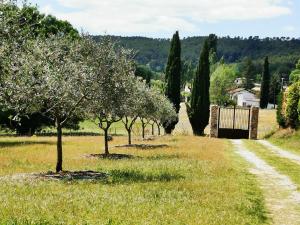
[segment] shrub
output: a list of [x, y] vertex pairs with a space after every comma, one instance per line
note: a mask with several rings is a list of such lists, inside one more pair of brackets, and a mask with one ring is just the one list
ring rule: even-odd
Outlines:
[[278, 97], [278, 101], [277, 116], [277, 121], [279, 125], [281, 128], [285, 128], [287, 127], [287, 123], [285, 115], [285, 107], [284, 102], [285, 104], [284, 92], [281, 92]]
[[286, 102], [287, 102], [286, 110], [286, 114], [288, 125], [292, 128], [297, 128], [299, 125], [299, 109], [300, 91], [300, 82], [297, 82], [290, 86], [288, 90]]

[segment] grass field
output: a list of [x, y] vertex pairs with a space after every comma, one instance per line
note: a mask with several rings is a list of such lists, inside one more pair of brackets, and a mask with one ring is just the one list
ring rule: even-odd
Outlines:
[[[263, 224], [268, 222], [265, 211], [263, 197], [254, 176], [248, 173], [248, 165], [233, 152], [230, 142], [223, 140], [214, 140], [205, 138], [177, 136], [173, 137], [161, 137], [146, 144], [166, 144], [170, 147], [152, 150], [117, 148], [112, 148], [111, 151], [136, 156], [131, 159], [115, 160], [86, 158], [86, 154], [102, 152], [103, 143], [101, 137], [64, 137], [64, 169], [72, 171], [89, 170], [102, 172], [107, 175], [102, 180], [48, 180], [34, 179], [29, 176], [19, 174], [38, 173], [53, 170], [55, 162], [55, 138], [0, 138], [0, 224], [231, 224]], [[118, 145], [126, 143], [126, 137], [116, 137], [110, 145]]]

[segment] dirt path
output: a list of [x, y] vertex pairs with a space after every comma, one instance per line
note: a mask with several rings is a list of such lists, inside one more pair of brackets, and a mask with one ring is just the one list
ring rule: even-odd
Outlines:
[[192, 135], [193, 133], [191, 125], [189, 121], [188, 115], [187, 114], [186, 107], [185, 103], [181, 103], [180, 106], [179, 117], [179, 121], [176, 126], [174, 132], [174, 134], [185, 135]]
[[281, 157], [289, 159], [298, 164], [300, 164], [300, 155], [295, 154], [290, 152], [286, 150], [284, 150], [276, 146], [265, 140], [259, 140], [258, 143], [259, 143], [266, 147], [273, 152]]
[[273, 224], [286, 224], [284, 225], [300, 224], [300, 194], [297, 190], [297, 186], [291, 181], [289, 177], [281, 174], [277, 172], [274, 168], [258, 157], [254, 153], [249, 151], [244, 145], [242, 140], [234, 140], [232, 141], [237, 151], [237, 153], [254, 166], [250, 171], [250, 172], [256, 175], [260, 183], [265, 196], [266, 205], [272, 219]]

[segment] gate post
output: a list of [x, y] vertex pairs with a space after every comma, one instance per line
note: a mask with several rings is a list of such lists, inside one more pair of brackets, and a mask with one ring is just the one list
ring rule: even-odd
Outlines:
[[218, 128], [219, 112], [219, 106], [215, 105], [212, 105], [210, 108], [210, 138], [218, 138]]
[[250, 122], [249, 131], [249, 139], [255, 140], [257, 139], [258, 131], [258, 126], [259, 112], [259, 108], [257, 107], [251, 107], [250, 121], [248, 122]]

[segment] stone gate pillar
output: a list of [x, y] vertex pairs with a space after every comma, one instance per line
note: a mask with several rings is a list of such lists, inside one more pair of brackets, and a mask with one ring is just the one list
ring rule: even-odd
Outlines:
[[219, 111], [219, 106], [215, 105], [212, 105], [210, 108], [210, 138], [218, 138], [218, 127]]
[[259, 112], [259, 108], [257, 107], [251, 107], [250, 118], [250, 126], [249, 135], [249, 139], [256, 140], [258, 135], [258, 126]]

